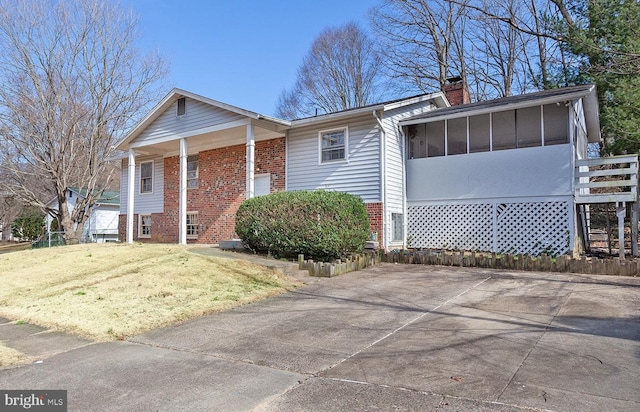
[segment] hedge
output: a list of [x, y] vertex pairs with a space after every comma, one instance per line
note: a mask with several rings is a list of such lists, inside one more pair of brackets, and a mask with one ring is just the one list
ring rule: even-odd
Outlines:
[[370, 231], [369, 218], [362, 198], [346, 193], [319, 190], [311, 191], [278, 192], [265, 196], [260, 196], [244, 201], [236, 213], [236, 232], [245, 245], [255, 252], [268, 253], [278, 258], [296, 258], [303, 253], [306, 258], [318, 260], [331, 260], [362, 252], [365, 242], [369, 239]]

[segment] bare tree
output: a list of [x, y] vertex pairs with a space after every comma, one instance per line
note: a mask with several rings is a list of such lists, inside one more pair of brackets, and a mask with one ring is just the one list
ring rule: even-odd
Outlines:
[[[135, 16], [112, 3], [95, 0], [26, 0], [22, 1], [0, 0], [0, 147], [0, 170], [5, 176], [4, 189], [26, 203], [37, 206], [58, 220], [68, 242], [77, 241], [96, 201], [113, 180], [114, 169], [106, 160], [112, 155], [116, 141], [136, 120], [135, 116], [159, 97], [157, 85], [165, 73], [165, 64], [155, 55], [142, 56], [136, 49], [137, 23]], [[69, 187], [81, 188], [86, 194], [72, 209], [68, 203], [67, 195]], [[50, 199], [57, 199], [57, 207], [49, 207]]]
[[508, 32], [518, 36], [522, 45], [522, 52], [517, 54], [517, 60], [520, 67], [516, 73], [516, 78], [519, 82], [521, 90], [514, 90], [515, 93], [527, 91], [531, 89], [544, 89], [560, 84], [566, 84], [564, 76], [572, 65], [577, 64], [566, 53], [562, 46], [565, 39], [558, 31], [558, 27], [566, 24], [564, 15], [570, 16], [565, 8], [564, 14], [557, 4], [563, 5], [563, 0], [513, 0], [503, 1], [489, 0], [475, 1], [471, 3], [464, 0], [449, 0], [458, 3], [464, 1], [465, 5], [476, 13], [479, 20], [490, 21], [500, 25], [503, 32]]
[[0, 241], [8, 240], [11, 234], [11, 224], [21, 211], [23, 206], [11, 193], [0, 191]]
[[328, 113], [363, 106], [371, 103], [377, 98], [380, 73], [380, 57], [373, 41], [353, 22], [337, 28], [328, 28], [322, 31], [313, 43], [311, 49], [298, 69], [297, 80], [292, 89], [282, 91], [277, 104], [276, 115], [283, 118], [296, 118], [315, 115], [318, 111]]
[[442, 89], [450, 77], [460, 76], [468, 84], [465, 61], [465, 39], [466, 9], [463, 1], [459, 4], [444, 0], [385, 0], [382, 5], [372, 11], [371, 20], [383, 45], [385, 66], [389, 75], [400, 83], [404, 83], [411, 89], [426, 92]]
[[449, 77], [460, 76], [469, 87], [473, 100], [479, 100], [507, 96], [542, 88], [549, 83], [549, 65], [560, 61], [561, 51], [556, 40], [549, 36], [537, 34], [547, 29], [554, 16], [549, 13], [557, 9], [547, 0], [385, 0], [381, 6], [372, 11], [372, 21], [384, 49], [387, 73], [406, 89], [427, 92], [442, 89]]
[[[477, 63], [474, 70], [470, 70], [475, 82], [486, 86], [483, 90], [483, 94], [476, 97], [480, 100], [491, 98], [509, 96], [513, 94], [521, 94], [531, 89], [532, 82], [528, 68], [530, 63], [529, 55], [532, 50], [533, 38], [522, 33], [503, 21], [491, 18], [482, 13], [475, 12], [471, 14], [473, 18], [473, 30], [469, 34], [477, 51], [474, 55]], [[519, 14], [523, 12], [519, 0], [506, 0], [502, 1], [488, 0], [482, 0], [482, 9], [496, 10], [500, 9], [504, 15], [513, 19], [520, 18]], [[524, 13], [529, 13], [525, 8]]]

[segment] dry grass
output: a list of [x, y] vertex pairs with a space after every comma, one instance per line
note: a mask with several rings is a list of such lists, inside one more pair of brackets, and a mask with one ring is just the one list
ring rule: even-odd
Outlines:
[[5, 346], [0, 343], [0, 367], [4, 367], [9, 366], [23, 364], [30, 360], [27, 356], [16, 350]]
[[159, 327], [213, 312], [223, 310], [280, 293], [295, 286], [295, 281], [281, 274], [245, 261], [211, 257], [189, 252], [187, 248], [174, 245], [117, 245], [93, 244], [24, 251], [0, 255], [0, 316], [60, 330], [98, 341], [120, 339]]

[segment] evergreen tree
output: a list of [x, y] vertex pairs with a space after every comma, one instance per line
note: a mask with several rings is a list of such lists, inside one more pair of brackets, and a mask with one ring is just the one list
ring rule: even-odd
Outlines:
[[565, 46], [568, 51], [578, 57], [580, 63], [574, 72], [570, 74], [574, 83], [583, 83], [592, 82], [596, 84], [600, 106], [600, 118], [604, 145], [601, 151], [603, 155], [640, 152], [640, 63], [640, 3], [636, 0], [574, 0], [563, 4], [571, 14], [572, 18], [565, 18], [559, 26], [559, 33], [565, 37]]
[[37, 207], [26, 207], [14, 221], [11, 228], [13, 236], [16, 238], [26, 240], [34, 240], [43, 234], [45, 225], [44, 215]]

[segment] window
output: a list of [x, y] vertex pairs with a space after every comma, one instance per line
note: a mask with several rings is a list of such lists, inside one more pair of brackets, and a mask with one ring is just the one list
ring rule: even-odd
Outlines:
[[568, 127], [569, 123], [568, 118], [568, 108], [563, 102], [558, 104], [549, 104], [543, 106], [544, 130], [544, 145], [551, 145], [568, 143]]
[[191, 155], [193, 156], [188, 156], [187, 161], [187, 188], [191, 189], [198, 187], [198, 176], [199, 162], [198, 155]]
[[492, 121], [493, 133], [492, 137], [493, 141], [493, 150], [497, 150], [512, 149], [516, 148], [515, 110], [510, 110], [508, 111], [497, 112], [492, 114]]
[[447, 155], [466, 154], [467, 152], [467, 117], [451, 119], [447, 120]]
[[410, 160], [445, 155], [445, 141], [446, 143], [446, 156], [452, 155], [512, 149], [564, 144], [569, 143], [569, 106], [564, 102], [556, 103], [461, 117], [406, 126], [405, 133], [408, 140], [407, 156]]
[[541, 146], [541, 111], [540, 106], [535, 106], [533, 107], [522, 108], [516, 110], [516, 119], [517, 147], [520, 148]]
[[[409, 138], [409, 159], [415, 159], [428, 157], [445, 156], [445, 121], [436, 121], [431, 123], [412, 125], [407, 127], [407, 134]], [[465, 146], [466, 144], [466, 136], [465, 138]]]
[[438, 122], [427, 123], [425, 126], [425, 131], [427, 142], [427, 157], [445, 156], [445, 144], [444, 121], [436, 121]]
[[140, 165], [140, 193], [153, 193], [153, 161], [149, 161], [147, 162], [142, 162]]
[[141, 238], [150, 238], [151, 236], [151, 215], [140, 215], [139, 218], [139, 222], [138, 237]]
[[392, 213], [392, 242], [400, 242], [404, 240], [404, 223], [403, 214], [397, 213]]
[[426, 158], [426, 145], [425, 124], [419, 124], [417, 125], [412, 125], [408, 126], [407, 131], [407, 135], [409, 138], [409, 159], [420, 158]]
[[490, 114], [484, 114], [469, 117], [469, 152], [472, 153], [490, 151]]
[[183, 116], [186, 112], [186, 98], [179, 98], [177, 101], [177, 111], [176, 113], [178, 117], [181, 116]]
[[186, 219], [186, 237], [189, 239], [194, 239], [198, 238], [198, 212], [187, 212]]
[[321, 132], [319, 133], [320, 137], [321, 153], [321, 163], [335, 161], [346, 160], [347, 140], [347, 128], [343, 129]]

